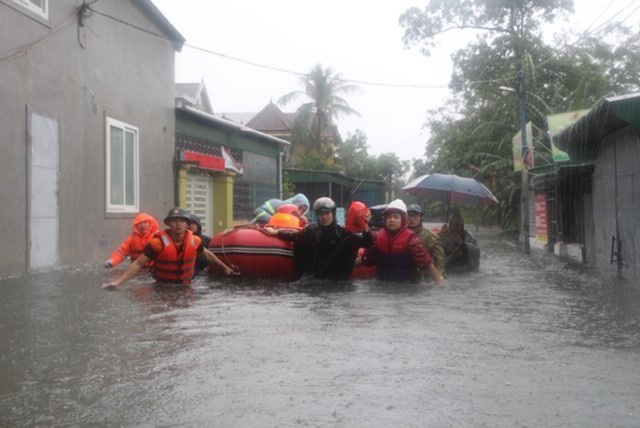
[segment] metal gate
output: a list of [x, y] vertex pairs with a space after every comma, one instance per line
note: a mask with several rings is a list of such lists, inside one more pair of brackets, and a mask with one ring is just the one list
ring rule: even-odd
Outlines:
[[210, 236], [213, 231], [213, 184], [212, 180], [209, 176], [190, 173], [187, 176], [186, 201], [186, 209], [198, 215], [202, 223], [203, 233]]

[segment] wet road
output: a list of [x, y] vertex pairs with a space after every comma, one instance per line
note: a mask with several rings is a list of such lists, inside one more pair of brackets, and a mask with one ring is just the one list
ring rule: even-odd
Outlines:
[[199, 279], [190, 292], [156, 290], [145, 278], [136, 279], [114, 293], [98, 289], [111, 275], [97, 265], [0, 279], [0, 426], [249, 426], [272, 427], [301, 426], [537, 426], [618, 427], [640, 426], [640, 286], [599, 276], [582, 267], [540, 254], [524, 257], [515, 244], [486, 233], [478, 238], [483, 252], [481, 271], [463, 276], [450, 275], [448, 288], [423, 285], [417, 287], [381, 285], [369, 280], [325, 289], [307, 282], [284, 286]]

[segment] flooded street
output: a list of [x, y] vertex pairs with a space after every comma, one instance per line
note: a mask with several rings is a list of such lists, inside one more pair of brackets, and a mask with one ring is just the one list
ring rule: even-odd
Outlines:
[[0, 426], [378, 426], [600, 426], [627, 427], [640, 425], [640, 288], [635, 284], [601, 276], [578, 265], [540, 254], [525, 257], [516, 244], [484, 231], [478, 238], [482, 253], [480, 272], [449, 276], [447, 288], [381, 285], [371, 280], [324, 289], [308, 281], [289, 285], [242, 283], [200, 278], [190, 291], [156, 290], [147, 278], [134, 279], [113, 293], [99, 288], [114, 274], [97, 265], [0, 279]]

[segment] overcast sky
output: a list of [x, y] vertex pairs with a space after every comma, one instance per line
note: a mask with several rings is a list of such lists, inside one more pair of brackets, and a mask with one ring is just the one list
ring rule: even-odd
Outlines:
[[[431, 57], [424, 57], [417, 48], [405, 49], [402, 42], [402, 30], [398, 23], [399, 16], [410, 6], [423, 7], [427, 1], [411, 0], [325, 0], [321, 2], [304, 0], [152, 0], [187, 40], [188, 44], [267, 66], [298, 72], [307, 72], [317, 63], [330, 67], [349, 79], [394, 84], [435, 86], [431, 89], [395, 88], [360, 84], [361, 92], [345, 96], [350, 105], [363, 116], [343, 118], [338, 123], [343, 138], [359, 127], [367, 136], [371, 155], [394, 151], [402, 160], [423, 157], [428, 131], [422, 127], [429, 110], [443, 105], [449, 94], [447, 87], [451, 72], [450, 54], [469, 42], [469, 35], [451, 32], [440, 39], [440, 46]], [[176, 82], [205, 81], [215, 112], [258, 112], [272, 99], [275, 103], [282, 94], [301, 89], [298, 76], [249, 65], [207, 53], [185, 46], [176, 58]], [[614, 0], [606, 4], [594, 3], [589, 0], [577, 0], [576, 14], [563, 24], [578, 31], [586, 29], [593, 21], [602, 22], [629, 4], [629, 0]], [[283, 111], [295, 111], [300, 102], [281, 107]]]

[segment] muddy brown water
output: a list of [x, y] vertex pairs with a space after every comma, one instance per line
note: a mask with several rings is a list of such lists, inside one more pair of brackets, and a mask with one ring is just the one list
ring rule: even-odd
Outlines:
[[96, 264], [0, 279], [0, 426], [367, 426], [378, 427], [401, 426], [640, 426], [640, 288], [635, 284], [600, 275], [584, 267], [541, 254], [525, 257], [514, 243], [485, 230], [479, 237], [482, 255], [480, 272], [449, 276], [448, 286], [382, 284], [372, 281], [331, 284], [303, 280], [289, 285], [252, 281], [231, 281], [200, 277], [191, 288], [179, 291], [159, 289], [144, 275], [113, 292], [102, 291], [99, 286], [114, 275]]

